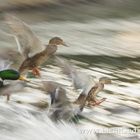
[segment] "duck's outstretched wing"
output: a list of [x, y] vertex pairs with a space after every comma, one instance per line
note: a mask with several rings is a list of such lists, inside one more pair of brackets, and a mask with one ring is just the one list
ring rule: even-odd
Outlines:
[[0, 71], [10, 68], [10, 67], [12, 63], [10, 61], [2, 59], [0, 59]]
[[54, 121], [61, 120], [69, 120], [71, 117], [72, 111], [71, 104], [68, 97], [67, 96], [66, 90], [59, 85], [61, 84], [51, 81], [47, 81], [43, 82], [45, 92], [50, 95], [51, 100], [51, 104], [49, 110], [49, 114], [50, 118], [54, 120]]
[[17, 43], [19, 52], [24, 55], [25, 58], [30, 57], [37, 53], [38, 52], [42, 51], [43, 50], [43, 46], [41, 42], [37, 36], [32, 31], [29, 26], [22, 21], [16, 17], [12, 15], [8, 14], [6, 14], [5, 17], [6, 22], [9, 26], [11, 29], [12, 33], [15, 37], [15, 39]]
[[67, 97], [66, 92], [62, 87], [62, 85], [56, 82], [52, 81], [42, 81], [43, 85], [43, 88], [46, 93], [46, 94], [50, 95], [51, 99], [51, 104], [57, 104], [59, 102], [65, 102], [69, 101]]
[[52, 119], [56, 121], [61, 120], [70, 121], [77, 116], [81, 112], [79, 104], [78, 106], [73, 104], [72, 103], [68, 97], [67, 94], [68, 94], [66, 90], [62, 87], [62, 85], [56, 82], [50, 81], [46, 81], [44, 82], [43, 83], [45, 87], [45, 92], [46, 92], [50, 95], [51, 99], [51, 105], [49, 109], [49, 115], [51, 118]]
[[0, 61], [3, 61], [4, 63], [7, 62], [10, 64], [9, 67], [10, 68], [18, 69], [22, 62], [23, 62], [24, 58], [16, 49], [10, 48], [1, 48], [0, 55]]
[[83, 72], [77, 71], [75, 67], [74, 69], [74, 65], [71, 64], [71, 63], [64, 59], [56, 57], [56, 62], [60, 68], [61, 68], [63, 73], [67, 75], [68, 75], [68, 77], [72, 79], [72, 82], [75, 89], [81, 89], [84, 91], [81, 93], [86, 94], [87, 94], [90, 88], [91, 88], [91, 84], [93, 87], [93, 81], [91, 77], [91, 76], [88, 75]]

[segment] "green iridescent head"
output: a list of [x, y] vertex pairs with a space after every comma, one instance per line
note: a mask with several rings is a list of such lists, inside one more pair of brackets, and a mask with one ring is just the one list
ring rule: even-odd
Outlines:
[[18, 71], [11, 69], [8, 69], [0, 71], [0, 78], [3, 80], [19, 80], [17, 79], [21, 80], [25, 80], [20, 74]]

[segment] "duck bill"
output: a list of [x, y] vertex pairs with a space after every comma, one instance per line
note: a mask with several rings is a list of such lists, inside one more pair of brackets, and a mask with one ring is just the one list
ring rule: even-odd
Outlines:
[[26, 77], [21, 76], [20, 76], [18, 80], [29, 82], [30, 81], [25, 78]]
[[70, 47], [64, 42], [61, 44], [66, 47]]

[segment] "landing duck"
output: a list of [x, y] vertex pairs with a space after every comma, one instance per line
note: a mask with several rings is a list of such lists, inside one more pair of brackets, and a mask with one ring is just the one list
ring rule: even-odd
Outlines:
[[111, 84], [111, 79], [107, 77], [102, 77], [98, 80], [100, 81], [96, 83], [89, 91], [86, 97], [85, 94], [81, 93], [76, 101], [76, 103], [80, 102], [82, 100], [81, 108], [80, 108], [82, 111], [85, 105], [89, 106], [93, 106], [100, 105], [104, 100], [105, 102], [106, 98], [103, 98], [99, 100], [96, 99], [97, 94], [100, 92], [104, 89], [104, 85], [107, 84]]
[[61, 68], [63, 73], [67, 75], [72, 81], [75, 90], [81, 89], [82, 91], [81, 93], [75, 102], [76, 104], [80, 104], [81, 106], [81, 110], [83, 109], [85, 105], [88, 105], [93, 106], [98, 105], [104, 101], [105, 101], [106, 98], [100, 99], [102, 100], [97, 100], [96, 97], [98, 93], [104, 89], [104, 85], [106, 84], [110, 84], [111, 83], [111, 79], [107, 77], [101, 77], [97, 83], [94, 82], [92, 77], [91, 76], [77, 70], [76, 69], [72, 64], [64, 59], [56, 57], [56, 61], [57, 65]]
[[14, 50], [10, 48], [6, 49], [5, 53], [10, 54], [6, 57], [9, 57], [9, 59], [14, 61], [15, 62], [19, 61], [18, 62], [18, 69], [20, 73], [24, 73], [25, 71], [32, 70], [32, 73], [35, 75], [40, 76], [40, 71], [38, 67], [42, 65], [45, 61], [47, 61], [50, 56], [51, 56], [56, 52], [59, 45], [67, 46], [65, 42], [59, 37], [54, 37], [51, 39], [50, 39], [48, 44], [46, 45], [42, 44], [42, 43], [40, 40], [30, 28], [28, 25], [16, 17], [12, 15], [7, 14], [6, 16], [5, 14], [5, 20], [6, 22], [9, 26], [13, 37], [14, 37], [18, 47], [18, 49]]

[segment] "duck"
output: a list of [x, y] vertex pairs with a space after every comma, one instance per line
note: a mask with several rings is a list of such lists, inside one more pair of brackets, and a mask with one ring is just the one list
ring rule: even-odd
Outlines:
[[56, 64], [62, 69], [62, 73], [67, 75], [72, 81], [73, 86], [75, 90], [81, 89], [82, 91], [78, 97], [75, 101], [74, 103], [79, 104], [81, 105], [81, 109], [82, 111], [85, 105], [89, 106], [93, 106], [100, 105], [104, 100], [105, 102], [106, 98], [102, 98], [101, 100], [97, 100], [96, 98], [97, 94], [103, 90], [105, 84], [111, 84], [111, 79], [107, 77], [101, 77], [99, 80], [99, 82], [95, 83], [93, 79], [94, 78], [87, 74], [86, 74], [83, 72], [78, 71], [74, 66], [74, 65], [63, 58], [57, 57], [56, 58]]
[[38, 53], [31, 57], [27, 57], [23, 62], [19, 68], [19, 70], [22, 74], [23, 71], [27, 69], [32, 70], [32, 73], [35, 75], [40, 76], [40, 74], [38, 66], [42, 65], [44, 62], [56, 52], [58, 44], [59, 45], [64, 45], [66, 46], [61, 38], [57, 37], [53, 37], [49, 42], [49, 43], [44, 50]]
[[105, 98], [103, 98], [99, 100], [96, 99], [97, 94], [102, 91], [103, 91], [105, 83], [106, 84], [111, 84], [111, 79], [107, 77], [101, 77], [97, 83], [92, 87], [91, 88], [88, 93], [87, 96], [83, 96], [85, 95], [82, 93], [80, 94], [78, 98], [75, 102], [77, 103], [81, 101], [82, 99], [82, 103], [80, 108], [82, 111], [85, 105], [90, 106], [94, 106], [99, 105], [107, 99]]
[[50, 106], [48, 109], [48, 115], [52, 120], [57, 122], [63, 120], [68, 122], [75, 121], [73, 120], [77, 118], [77, 116], [81, 114], [80, 108], [79, 104], [78, 106], [72, 103], [68, 97], [68, 93], [69, 94], [67, 90], [65, 89], [64, 85], [61, 84], [57, 82], [51, 81], [42, 81], [43, 85], [44, 93], [50, 96], [51, 99]]
[[50, 39], [47, 45], [44, 45], [36, 35], [30, 28], [29, 26], [18, 18], [12, 15], [8, 14], [5, 15], [5, 20], [8, 25], [10, 28], [12, 34], [10, 35], [13, 37], [14, 37], [17, 44], [18, 49], [14, 50], [16, 49], [12, 50], [11, 48], [6, 49], [6, 52], [4, 53], [9, 53], [10, 59], [13, 59], [13, 61], [19, 61], [18, 64], [18, 71], [21, 73], [28, 72], [30, 69], [35, 76], [40, 76], [40, 72], [39, 67], [40, 66], [47, 61], [49, 57], [53, 56], [57, 50], [58, 46], [69, 46], [59, 37], [54, 37]]
[[[10, 63], [7, 61], [0, 59], [0, 80], [1, 78], [0, 83], [0, 95], [7, 96], [7, 101], [11, 100], [10, 99], [11, 92], [12, 93], [14, 93], [22, 89], [23, 86], [25, 81], [29, 81], [27, 79], [20, 74], [17, 70], [13, 69], [10, 68]], [[10, 81], [6, 84], [5, 85], [5, 80], [6, 80]], [[18, 81], [19, 80], [21, 81]]]

